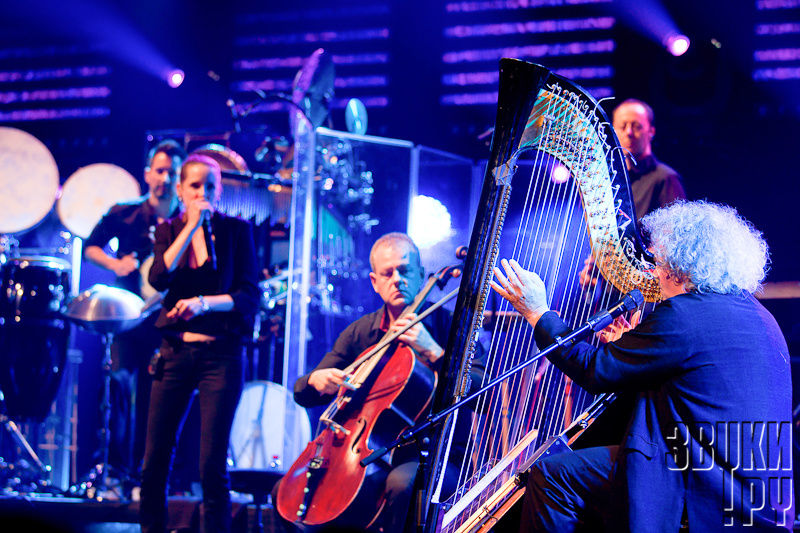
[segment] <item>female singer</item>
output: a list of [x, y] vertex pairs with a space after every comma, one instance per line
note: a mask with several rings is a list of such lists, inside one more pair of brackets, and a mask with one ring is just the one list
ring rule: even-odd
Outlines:
[[143, 533], [165, 532], [167, 517], [167, 481], [178, 429], [191, 401], [193, 390], [198, 389], [201, 421], [200, 450], [200, 471], [203, 493], [201, 530], [207, 532], [228, 531], [230, 526], [230, 506], [226, 460], [230, 429], [242, 387], [242, 340], [250, 333], [259, 295], [252, 229], [246, 222], [213, 211], [221, 193], [221, 174], [219, 165], [211, 158], [193, 154], [183, 165], [177, 190], [184, 207], [182, 214], [160, 225], [155, 232], [154, 261], [148, 278], [155, 290], [165, 292], [163, 307], [156, 323], [162, 334], [161, 357], [155, 365], [142, 474], [140, 520]]

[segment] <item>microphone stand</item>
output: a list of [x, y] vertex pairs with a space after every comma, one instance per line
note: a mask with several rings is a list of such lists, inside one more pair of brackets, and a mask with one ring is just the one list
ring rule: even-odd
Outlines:
[[623, 298], [621, 302], [608, 311], [600, 312], [589, 319], [585, 324], [562, 337], [557, 335], [555, 342], [532, 357], [507, 370], [477, 390], [441, 411], [428, 416], [425, 421], [406, 430], [396, 439], [387, 445], [376, 450], [371, 454], [359, 462], [363, 468], [371, 464], [390, 451], [397, 447], [408, 443], [415, 439], [419, 433], [429, 430], [448, 415], [490, 390], [505, 380], [542, 358], [559, 349], [567, 348], [593, 331], [599, 331], [611, 323], [615, 317], [640, 305], [644, 300], [639, 290], [635, 289]]

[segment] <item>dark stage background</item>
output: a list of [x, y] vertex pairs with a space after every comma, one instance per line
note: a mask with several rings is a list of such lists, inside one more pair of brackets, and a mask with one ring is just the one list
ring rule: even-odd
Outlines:
[[[369, 112], [369, 134], [407, 140], [478, 160], [488, 157], [487, 145], [477, 137], [494, 124], [497, 60], [510, 54], [561, 71], [598, 97], [641, 98], [656, 110], [655, 155], [681, 173], [689, 197], [731, 204], [765, 233], [774, 260], [768, 281], [800, 280], [797, 213], [800, 92], [800, 0], [695, 1], [509, 0], [488, 1], [376, 0], [323, 2], [209, 2], [192, 0], [32, 1], [0, 3], [0, 125], [26, 130], [44, 142], [55, 156], [63, 183], [80, 166], [104, 161], [121, 166], [141, 180], [147, 131], [224, 131], [232, 128], [228, 98], [238, 113], [251, 109], [241, 126], [277, 135], [288, 135], [287, 107], [274, 100], [259, 101], [253, 90], [286, 92], [302, 60], [319, 46], [333, 53], [337, 76], [331, 126], [344, 130], [343, 105], [350, 97], [362, 98]], [[780, 319], [794, 353], [798, 357], [798, 306], [796, 300], [768, 303]], [[671, 57], [659, 41], [671, 27], [689, 36], [693, 45], [685, 56]], [[185, 70], [187, 80], [174, 90], [164, 82], [163, 74], [173, 66]], [[45, 227], [22, 238], [43, 242]], [[85, 286], [103, 277], [90, 269], [85, 274]], [[78, 472], [91, 460], [83, 454]]]

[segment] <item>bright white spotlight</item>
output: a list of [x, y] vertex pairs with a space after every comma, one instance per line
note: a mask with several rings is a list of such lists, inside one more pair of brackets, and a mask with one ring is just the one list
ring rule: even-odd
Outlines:
[[568, 181], [570, 176], [570, 172], [565, 166], [561, 164], [556, 164], [553, 168], [551, 172], [551, 181], [556, 184], [562, 184]]
[[180, 69], [174, 69], [169, 72], [167, 77], [167, 81], [168, 85], [172, 88], [176, 88], [180, 86], [184, 80], [185, 76], [184, 71]]
[[682, 55], [690, 48], [690, 40], [686, 35], [674, 33], [666, 37], [664, 41], [664, 44], [667, 49], [672, 55], [677, 57]]
[[427, 249], [449, 238], [453, 233], [451, 225], [451, 216], [446, 207], [438, 200], [428, 196], [418, 195], [413, 198], [412, 202], [409, 229], [409, 235], [420, 249]]

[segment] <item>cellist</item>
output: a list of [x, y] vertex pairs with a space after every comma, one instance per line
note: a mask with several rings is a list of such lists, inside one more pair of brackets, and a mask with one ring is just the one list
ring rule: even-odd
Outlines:
[[[389, 233], [379, 238], [372, 247], [369, 258], [371, 267], [370, 278], [373, 288], [384, 303], [381, 308], [360, 318], [348, 326], [338, 337], [332, 349], [311, 372], [299, 378], [294, 385], [295, 402], [305, 407], [323, 405], [332, 402], [346, 375], [342, 370], [355, 360], [361, 352], [379, 341], [386, 332], [400, 329], [417, 315], [400, 318], [400, 314], [413, 300], [423, 285], [424, 275], [418, 248], [405, 233]], [[385, 505], [376, 523], [370, 529], [375, 531], [396, 532], [403, 531], [410, 504], [417, 467], [417, 451], [413, 445], [396, 450], [392, 458], [392, 466], [385, 483]], [[439, 309], [400, 336], [399, 340], [413, 349], [419, 360], [437, 370], [450, 327], [450, 314], [443, 309]]]

